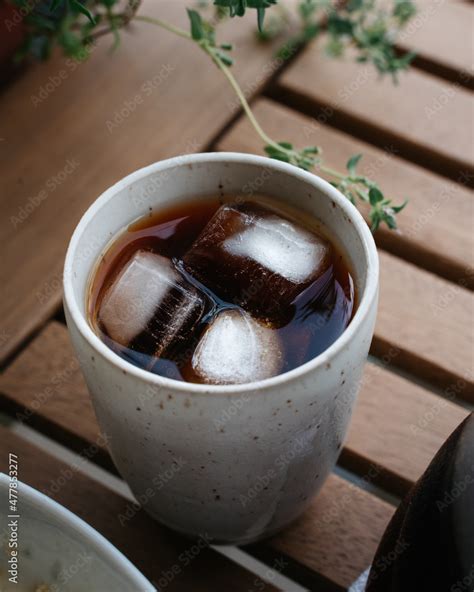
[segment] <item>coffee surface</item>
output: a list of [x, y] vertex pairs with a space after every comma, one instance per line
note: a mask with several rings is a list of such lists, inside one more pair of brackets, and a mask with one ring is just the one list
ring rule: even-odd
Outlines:
[[351, 320], [355, 304], [354, 286], [348, 266], [320, 223], [296, 217], [271, 200], [257, 197], [251, 201], [211, 198], [188, 203], [154, 212], [134, 222], [117, 237], [101, 257], [91, 282], [88, 306], [90, 323], [104, 342], [119, 355], [131, 363], [168, 378], [212, 384], [244, 383], [286, 372], [310, 360], [328, 348], [343, 332]]

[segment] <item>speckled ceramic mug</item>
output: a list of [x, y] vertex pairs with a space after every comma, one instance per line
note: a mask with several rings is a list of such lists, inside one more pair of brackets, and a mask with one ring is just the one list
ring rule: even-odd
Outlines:
[[[94, 405], [101, 429], [107, 434], [113, 461], [145, 510], [162, 523], [185, 534], [228, 543], [246, 543], [271, 534], [285, 526], [305, 510], [333, 468], [346, 434], [374, 327], [378, 294], [378, 256], [370, 231], [355, 207], [331, 185], [314, 175], [284, 163], [252, 155], [232, 153], [210, 153], [179, 157], [150, 165], [126, 177], [101, 195], [83, 216], [71, 239], [64, 268], [64, 302], [68, 326]], [[85, 311], [88, 286], [96, 261], [114, 236], [135, 219], [152, 210], [222, 192], [229, 194], [250, 194], [256, 190], [321, 221], [349, 263], [357, 289], [357, 310], [347, 329], [326, 351], [298, 368], [271, 378], [243, 385], [214, 386], [186, 383], [158, 376], [127, 363], [106, 346], [92, 330]], [[134, 518], [132, 513], [117, 518], [124, 521]]]

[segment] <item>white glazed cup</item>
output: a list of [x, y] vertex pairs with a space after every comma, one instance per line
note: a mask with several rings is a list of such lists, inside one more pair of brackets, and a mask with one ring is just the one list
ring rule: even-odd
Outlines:
[[[193, 537], [204, 536], [217, 542], [242, 544], [267, 536], [287, 525], [305, 509], [332, 470], [344, 440], [374, 328], [378, 296], [378, 259], [374, 241], [362, 216], [341, 193], [324, 180], [288, 164], [258, 156], [234, 153], [210, 153], [184, 156], [153, 164], [127, 176], [101, 195], [84, 214], [73, 235], [67, 253], [64, 272], [64, 300], [67, 323], [92, 399], [101, 429], [106, 433], [114, 463], [146, 511], [165, 525]], [[86, 315], [86, 297], [91, 271], [111, 239], [132, 221], [152, 210], [217, 194], [250, 196], [256, 191], [298, 209], [302, 215], [319, 219], [349, 262], [358, 295], [357, 310], [347, 329], [329, 348], [314, 359], [287, 373], [249, 384], [220, 386], [185, 383], [156, 375], [129, 364], [107, 347], [92, 330]]]

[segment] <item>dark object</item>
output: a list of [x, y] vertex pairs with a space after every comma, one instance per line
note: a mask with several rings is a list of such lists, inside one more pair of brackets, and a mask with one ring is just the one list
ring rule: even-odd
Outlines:
[[24, 19], [21, 10], [5, 0], [0, 0], [0, 82], [4, 82], [8, 78], [14, 73], [16, 66], [13, 59], [15, 54], [22, 44], [25, 37], [25, 32]]
[[474, 588], [474, 418], [472, 413], [453, 433], [438, 452], [428, 468], [399, 507], [387, 529], [377, 551], [366, 588], [367, 592], [472, 592]]

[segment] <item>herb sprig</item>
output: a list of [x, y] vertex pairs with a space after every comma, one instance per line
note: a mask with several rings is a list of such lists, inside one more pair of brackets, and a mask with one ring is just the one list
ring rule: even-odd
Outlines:
[[[355, 205], [361, 203], [368, 206], [371, 229], [375, 232], [383, 223], [392, 230], [397, 227], [396, 216], [406, 205], [407, 201], [399, 205], [393, 205], [376, 182], [356, 171], [362, 155], [354, 155], [348, 160], [345, 172], [337, 171], [325, 165], [321, 148], [317, 146], [309, 146], [299, 149], [284, 141], [277, 142], [267, 135], [255, 117], [242, 90], [230, 69], [233, 62], [231, 44], [216, 41], [216, 23], [224, 17], [242, 17], [248, 8], [256, 10], [260, 39], [267, 39], [279, 33], [279, 27], [275, 27], [270, 34], [265, 32], [264, 25], [265, 12], [278, 0], [213, 0], [218, 15], [214, 22], [204, 19], [199, 11], [188, 8], [189, 32], [160, 19], [138, 14], [141, 0], [57, 0], [41, 1], [31, 9], [30, 0], [12, 0], [23, 9], [29, 33], [18, 57], [32, 55], [45, 60], [57, 43], [67, 55], [81, 60], [89, 55], [91, 45], [96, 38], [109, 33], [114, 36], [114, 47], [120, 42], [120, 31], [133, 20], [152, 24], [193, 42], [210, 57], [226, 78], [236, 94], [245, 113], [256, 132], [265, 144], [264, 149], [268, 156], [291, 164], [306, 170], [318, 170]], [[350, 48], [355, 51], [356, 61], [372, 63], [381, 75], [388, 74], [396, 81], [398, 72], [407, 68], [413, 57], [412, 53], [399, 56], [393, 44], [396, 34], [416, 12], [412, 0], [395, 0], [391, 10], [383, 11], [376, 8], [374, 0], [300, 0], [298, 7], [301, 23], [300, 31], [279, 53], [284, 57], [293, 54], [296, 48], [321, 35], [326, 39], [326, 53], [337, 58]]]

